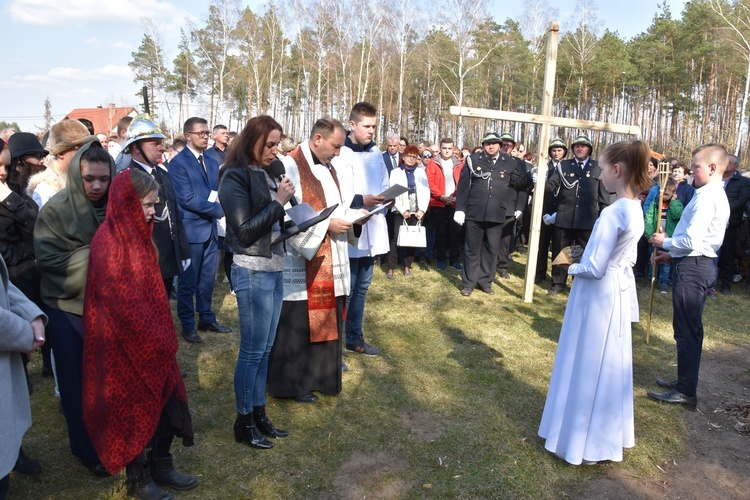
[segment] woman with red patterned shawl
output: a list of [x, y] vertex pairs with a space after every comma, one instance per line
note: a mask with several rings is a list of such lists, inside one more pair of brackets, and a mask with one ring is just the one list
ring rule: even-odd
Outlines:
[[[97, 231], [91, 243], [84, 303], [83, 415], [85, 424], [98, 455], [108, 471], [114, 474], [126, 467], [128, 494], [143, 499], [172, 499], [155, 482], [180, 491], [198, 486], [197, 478], [175, 472], [169, 450], [174, 436], [182, 436], [185, 447], [193, 445], [193, 430], [184, 385], [176, 359], [178, 345], [168, 299], [164, 292], [156, 251], [151, 239], [158, 188], [152, 176], [135, 169], [128, 169], [116, 176], [110, 187], [106, 218]], [[147, 460], [143, 453], [146, 447], [151, 447]]]

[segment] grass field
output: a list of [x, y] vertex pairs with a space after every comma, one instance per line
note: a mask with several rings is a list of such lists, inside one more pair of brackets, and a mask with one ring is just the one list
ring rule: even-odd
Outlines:
[[[626, 450], [624, 462], [593, 467], [572, 467], [544, 450], [537, 432], [568, 294], [548, 298], [543, 287], [536, 287], [534, 304], [522, 303], [524, 256], [516, 255], [509, 280], [496, 279], [496, 295], [489, 296], [477, 291], [468, 298], [459, 295], [460, 274], [452, 269], [440, 272], [415, 265], [413, 278], [386, 280], [382, 269], [376, 269], [366, 308], [365, 327], [367, 341], [383, 349], [382, 357], [345, 356], [350, 371], [344, 373], [343, 392], [337, 397], [321, 396], [319, 402], [309, 405], [269, 398], [267, 412], [277, 426], [290, 432], [289, 438], [276, 440], [276, 447], [264, 452], [234, 442], [232, 429], [235, 413], [232, 381], [239, 341], [236, 302], [225, 285], [217, 281], [213, 306], [221, 323], [233, 327], [233, 334], [206, 334], [202, 346], [180, 342], [179, 362], [189, 376], [185, 379], [196, 432], [195, 447], [173, 446], [177, 468], [199, 476], [202, 485], [194, 491], [176, 494], [181, 498], [281, 498], [448, 497], [554, 498], [581, 493], [587, 482], [613, 468], [624, 468], [629, 476], [648, 477], [657, 474], [657, 466], [682, 450], [683, 410], [650, 402], [644, 393], [655, 388], [653, 378], [676, 374], [671, 325], [671, 295], [656, 294], [652, 339], [647, 346], [644, 333], [648, 304], [645, 282], [638, 282], [643, 323], [634, 326], [636, 448]], [[35, 478], [12, 476], [11, 498], [125, 498], [117, 479], [96, 479], [72, 457], [51, 380], [41, 378], [38, 358], [31, 369], [36, 390], [32, 398], [34, 424], [23, 442], [27, 453], [41, 461], [44, 472]], [[706, 351], [747, 341], [746, 288], [743, 283], [731, 297], [709, 302], [705, 313]]]

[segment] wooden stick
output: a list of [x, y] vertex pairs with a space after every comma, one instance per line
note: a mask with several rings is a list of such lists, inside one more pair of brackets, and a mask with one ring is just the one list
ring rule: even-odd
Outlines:
[[[658, 172], [660, 189], [658, 203], [657, 207], [658, 223], [656, 230], [657, 232], [661, 232], [661, 214], [664, 198], [664, 192], [670, 173], [670, 164], [666, 162], [662, 162], [658, 164]], [[656, 281], [656, 271], [657, 267], [655, 262], [651, 262], [652, 272], [650, 291], [650, 303], [648, 321], [647, 326], [646, 341], [649, 345], [650, 339], [651, 325], [653, 310], [655, 283]], [[656, 245], [654, 245], [654, 258], [658, 249]]]

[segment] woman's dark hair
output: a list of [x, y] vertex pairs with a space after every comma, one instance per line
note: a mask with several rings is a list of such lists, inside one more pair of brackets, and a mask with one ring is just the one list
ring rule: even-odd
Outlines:
[[258, 167], [262, 167], [260, 158], [256, 158], [255, 148], [258, 143], [264, 144], [272, 130], [277, 130], [283, 134], [283, 127], [271, 117], [266, 115], [261, 115], [250, 119], [237, 137], [233, 140], [228, 149], [224, 163], [221, 167], [219, 173], [220, 179], [227, 168], [236, 167], [244, 167], [250, 165]]
[[418, 147], [414, 145], [407, 145], [404, 150], [400, 157], [400, 164], [404, 164], [404, 158], [408, 155], [416, 155], [419, 160], [420, 155]]
[[90, 146], [87, 150], [82, 153], [80, 160], [81, 162], [85, 161], [90, 163], [93, 162], [98, 162], [105, 163], [109, 164], [111, 160], [110, 154], [104, 149], [99, 141], [92, 141]]

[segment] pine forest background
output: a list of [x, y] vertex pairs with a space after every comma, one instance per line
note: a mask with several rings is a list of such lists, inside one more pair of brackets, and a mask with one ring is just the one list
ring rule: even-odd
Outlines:
[[[593, 0], [580, 0], [574, 16], [563, 20], [546, 0], [526, 0], [523, 18], [494, 22], [483, 0], [439, 0], [435, 3], [399, 0], [272, 0], [257, 11], [240, 7], [238, 0], [212, 0], [200, 25], [190, 23], [177, 47], [163, 47], [157, 23], [146, 18], [143, 38], [130, 63], [136, 82], [146, 85], [156, 118], [176, 136], [184, 119], [195, 114], [238, 131], [249, 117], [267, 113], [279, 120], [287, 134], [299, 140], [307, 135], [314, 120], [325, 115], [346, 120], [352, 104], [366, 99], [382, 113], [375, 141], [382, 145], [390, 132], [435, 142], [447, 135], [461, 145], [476, 145], [486, 130], [509, 131], [532, 151], [538, 151], [536, 126], [450, 116], [449, 106], [458, 105], [532, 113], [540, 112], [546, 48], [545, 32], [551, 19], [561, 21], [554, 114], [563, 117], [638, 125], [654, 150], [687, 158], [692, 147], [707, 141], [718, 141], [744, 156], [747, 142], [750, 83], [750, 0], [696, 0], [688, 2], [678, 18], [664, 3], [646, 31], [626, 41], [610, 30], [602, 31]], [[611, 133], [592, 133], [597, 148], [625, 137]], [[553, 128], [553, 134], [569, 139], [579, 131]]]

